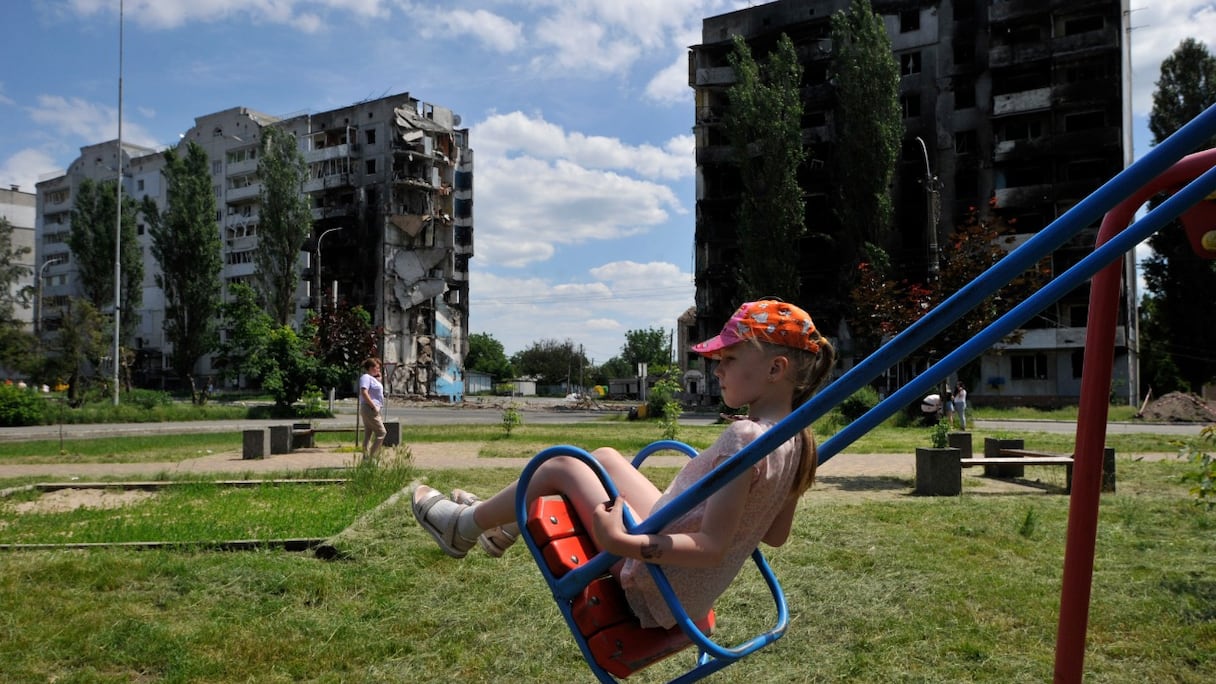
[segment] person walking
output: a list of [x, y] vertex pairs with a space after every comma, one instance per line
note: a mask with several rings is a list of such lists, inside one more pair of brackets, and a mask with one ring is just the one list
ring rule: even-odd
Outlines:
[[[372, 357], [364, 361], [363, 366], [365, 371], [359, 380], [359, 412], [364, 424], [365, 432], [362, 447], [362, 452], [365, 459], [376, 459], [387, 433], [382, 412], [384, 401], [383, 386], [380, 380], [382, 366], [378, 358]], [[373, 441], [373, 431], [376, 436]], [[369, 442], [372, 446], [369, 452]]]
[[956, 415], [957, 414], [961, 430], [965, 431], [967, 428], [966, 416], [967, 394], [963, 381], [959, 381], [954, 392], [954, 397], [953, 404]]

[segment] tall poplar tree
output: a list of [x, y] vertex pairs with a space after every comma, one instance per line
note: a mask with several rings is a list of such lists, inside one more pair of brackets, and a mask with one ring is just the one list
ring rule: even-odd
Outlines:
[[[116, 189], [113, 181], [96, 182], [85, 178], [76, 188], [68, 242], [79, 277], [84, 296], [96, 310], [102, 311], [112, 307], [115, 300], [114, 277], [116, 219]], [[137, 241], [136, 225], [138, 210], [136, 200], [124, 194], [122, 198], [121, 247], [120, 342], [128, 343], [138, 328], [139, 318], [138, 312], [142, 302], [144, 267], [142, 251]]]
[[740, 262], [738, 275], [744, 301], [767, 296], [778, 296], [790, 301], [798, 300], [800, 290], [799, 259], [774, 257], [774, 250], [795, 250], [806, 230], [803, 192], [798, 183], [798, 169], [807, 157], [801, 135], [802, 106], [800, 88], [802, 72], [792, 41], [783, 33], [775, 48], [763, 64], [758, 63], [746, 42], [737, 35], [729, 60], [736, 73], [736, 82], [728, 90], [730, 105], [724, 117], [724, 128], [734, 150], [734, 160], [739, 167], [742, 188], [737, 217]]
[[833, 14], [831, 20], [832, 51], [831, 76], [837, 98], [833, 119], [833, 163], [834, 175], [832, 206], [841, 227], [840, 235], [844, 243], [842, 257], [855, 258], [864, 242], [872, 243], [884, 249], [888, 248], [893, 210], [889, 190], [892, 180], [903, 131], [898, 92], [899, 70], [881, 16], [875, 14], [868, 0], [853, 0], [849, 8]]
[[302, 188], [307, 176], [307, 167], [295, 136], [287, 130], [272, 126], [262, 129], [262, 152], [257, 164], [261, 185], [258, 233], [258, 246], [255, 253], [255, 261], [261, 278], [260, 291], [267, 309], [275, 323], [281, 326], [290, 324], [296, 309], [295, 295], [300, 283], [298, 264], [299, 254], [311, 230], [311, 210]]
[[[1142, 308], [1143, 325], [1144, 377], [1153, 382], [1152, 390], [1159, 395], [1172, 390], [1199, 390], [1202, 385], [1216, 378], [1216, 330], [1210, 322], [1216, 314], [1216, 298], [1195, 294], [1216, 292], [1216, 262], [1200, 259], [1192, 250], [1180, 223], [1172, 222], [1148, 239], [1153, 253], [1143, 264], [1148, 297], [1153, 300]], [[1216, 102], [1216, 60], [1202, 43], [1187, 37], [1163, 63], [1153, 96], [1153, 108], [1148, 121], [1155, 146]], [[1215, 138], [1205, 142], [1204, 149], [1216, 146]]]
[[218, 340], [216, 328], [221, 296], [222, 244], [216, 219], [216, 198], [212, 188], [208, 157], [204, 149], [194, 142], [188, 142], [184, 158], [171, 149], [164, 152], [167, 205], [161, 213], [149, 197], [144, 200], [144, 213], [149, 225], [152, 243], [151, 251], [161, 270], [154, 280], [164, 293], [165, 303], [164, 333], [172, 346], [170, 361], [175, 374], [189, 381], [192, 399], [197, 403], [202, 399], [195, 382], [194, 371], [197, 361], [216, 347]]

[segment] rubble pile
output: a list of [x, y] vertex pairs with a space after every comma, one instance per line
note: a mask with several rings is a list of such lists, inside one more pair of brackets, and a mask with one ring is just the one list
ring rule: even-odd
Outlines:
[[1156, 422], [1175, 422], [1216, 423], [1216, 406], [1197, 395], [1179, 392], [1171, 392], [1151, 402], [1138, 414], [1136, 418]]

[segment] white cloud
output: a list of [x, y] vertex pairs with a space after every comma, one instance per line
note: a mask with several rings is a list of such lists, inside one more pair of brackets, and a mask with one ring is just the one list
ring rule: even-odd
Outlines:
[[694, 140], [691, 135], [677, 136], [660, 148], [653, 145], [628, 145], [618, 139], [566, 131], [538, 116], [531, 116], [518, 111], [506, 114], [493, 114], [471, 130], [473, 145], [480, 157], [509, 157], [515, 152], [542, 159], [567, 159], [573, 163], [591, 168], [619, 170], [654, 179], [674, 180], [690, 176], [694, 169]]
[[54, 157], [42, 150], [28, 148], [21, 150], [4, 160], [0, 165], [0, 187], [8, 188], [12, 185], [18, 185], [23, 192], [35, 192], [35, 185], [41, 177], [49, 173], [62, 170]]
[[687, 213], [672, 188], [656, 180], [675, 180], [688, 176], [692, 169], [693, 142], [691, 136], [677, 136], [660, 148], [653, 145], [630, 146], [615, 138], [570, 132], [541, 118], [517, 112], [492, 116], [471, 128], [470, 138], [477, 155], [477, 191], [478, 261], [489, 265], [520, 268], [553, 258], [557, 245], [575, 245], [598, 240], [611, 240], [644, 233], [668, 221], [672, 214]]
[[471, 11], [446, 8], [441, 10], [417, 9], [417, 16], [421, 21], [419, 34], [425, 37], [456, 38], [466, 36], [470, 36], [489, 49], [501, 53], [510, 53], [520, 47], [524, 40], [522, 25], [499, 15], [480, 9]]
[[617, 38], [608, 28], [585, 17], [577, 16], [569, 11], [560, 11], [558, 16], [542, 19], [537, 25], [535, 31], [537, 39], [542, 43], [554, 48], [553, 52], [533, 60], [533, 69], [541, 71], [554, 67], [567, 71], [583, 69], [603, 73], [613, 73], [625, 70], [637, 60], [641, 52], [638, 45], [628, 40]]
[[573, 245], [595, 240], [611, 240], [640, 234], [668, 220], [671, 212], [685, 212], [670, 187], [646, 181], [632, 179], [616, 173], [587, 168], [567, 161], [551, 162], [525, 157], [479, 161], [477, 168], [477, 223], [480, 236], [478, 258], [493, 265], [521, 267], [553, 255], [552, 245]]
[[540, 277], [505, 277], [491, 273], [479, 273], [471, 282], [471, 332], [490, 331], [511, 355], [542, 339], [571, 340], [584, 346], [586, 355], [600, 364], [619, 354], [628, 330], [652, 328], [674, 329], [677, 319], [693, 302], [692, 276], [670, 263], [654, 262], [645, 264], [624, 261], [606, 264], [590, 270], [588, 281], [554, 284]]
[[693, 92], [688, 83], [688, 56], [686, 52], [681, 52], [670, 65], [654, 75], [645, 87], [645, 93], [647, 97], [654, 101], [667, 104], [687, 104], [693, 101]]
[[[255, 22], [287, 25], [307, 33], [316, 33], [326, 26], [325, 16], [332, 13], [343, 13], [366, 19], [384, 18], [389, 15], [385, 0], [209, 0], [203, 3], [196, 0], [127, 0], [123, 6], [124, 19], [144, 27], [157, 30], [174, 29], [193, 22], [216, 22], [239, 17], [245, 17]], [[117, 14], [118, 6], [113, 0], [67, 0], [66, 9], [72, 13], [86, 17], [98, 14]]]
[[[57, 135], [78, 138], [81, 144], [92, 144], [117, 138], [117, 108], [102, 105], [79, 98], [53, 95], [38, 95], [36, 105], [27, 109], [32, 121], [52, 128]], [[154, 148], [160, 146], [154, 136], [141, 126], [123, 118], [123, 141]]]

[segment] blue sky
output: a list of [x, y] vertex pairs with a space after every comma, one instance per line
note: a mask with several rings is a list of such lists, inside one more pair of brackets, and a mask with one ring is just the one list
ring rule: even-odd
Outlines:
[[[596, 364], [620, 353], [627, 329], [672, 328], [676, 317], [693, 303], [694, 166], [692, 90], [687, 86], [687, 47], [700, 42], [700, 19], [756, 3], [719, 0], [450, 0], [441, 4], [400, 0], [124, 0], [123, 139], [157, 148], [174, 144], [197, 116], [240, 105], [272, 115], [318, 112], [402, 91], [460, 114], [475, 152], [475, 257], [471, 263], [471, 332], [490, 333], [512, 354], [541, 339], [574, 340]], [[83, 146], [114, 139], [117, 133], [119, 0], [36, 0], [4, 2], [0, 35], [0, 184], [32, 191], [37, 180], [62, 172]], [[1161, 60], [1185, 37], [1216, 37], [1216, 8], [1210, 3], [1181, 0], [1136, 0], [1132, 14], [1136, 148], [1142, 154], [1149, 140], [1144, 121]]]

